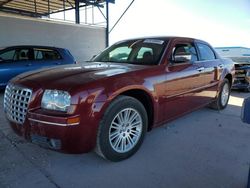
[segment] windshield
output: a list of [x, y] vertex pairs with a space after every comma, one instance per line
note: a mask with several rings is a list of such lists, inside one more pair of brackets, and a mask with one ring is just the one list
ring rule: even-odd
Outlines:
[[92, 61], [105, 62], [126, 63], [136, 64], [147, 65], [156, 65], [160, 62], [159, 61], [167, 42], [166, 40], [156, 39], [142, 39], [138, 40], [131, 40], [123, 42], [117, 43], [108, 48], [99, 55], [95, 57]]

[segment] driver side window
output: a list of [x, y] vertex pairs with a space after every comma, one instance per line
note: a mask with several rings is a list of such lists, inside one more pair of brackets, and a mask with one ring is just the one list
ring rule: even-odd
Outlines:
[[195, 48], [193, 44], [187, 43], [178, 43], [180, 44], [176, 44], [173, 50], [172, 58], [173, 62], [177, 64], [181, 63], [185, 63], [197, 61], [198, 59], [197, 53]]

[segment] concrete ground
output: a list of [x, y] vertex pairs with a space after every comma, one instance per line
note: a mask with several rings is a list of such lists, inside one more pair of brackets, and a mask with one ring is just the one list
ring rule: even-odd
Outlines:
[[227, 109], [219, 112], [206, 108], [197, 111], [176, 120], [166, 125], [149, 132], [140, 150], [132, 157], [127, 160], [116, 163], [108, 162], [97, 156], [94, 152], [86, 154], [74, 155], [60, 153], [41, 148], [22, 139], [16, 136], [9, 127], [5, 119], [3, 112], [3, 92], [0, 92], [0, 135], [0, 188], [10, 187], [23, 188], [68, 188], [79, 187], [83, 188], [88, 187], [124, 187], [149, 188], [153, 187], [176, 188], [245, 188], [247, 183], [248, 169], [250, 162], [250, 126], [241, 122], [240, 117], [241, 104], [244, 98], [250, 95], [249, 93], [245, 93], [233, 92]]

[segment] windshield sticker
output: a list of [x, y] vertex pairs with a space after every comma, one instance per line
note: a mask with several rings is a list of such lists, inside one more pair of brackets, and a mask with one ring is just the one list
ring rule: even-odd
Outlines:
[[165, 42], [163, 40], [153, 39], [146, 39], [142, 42], [144, 43], [148, 43], [159, 44], [161, 45]]

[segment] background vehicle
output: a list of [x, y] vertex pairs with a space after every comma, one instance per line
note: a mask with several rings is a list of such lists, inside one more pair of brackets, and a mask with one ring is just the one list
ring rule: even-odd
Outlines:
[[[248, 98], [246, 98], [243, 103], [242, 108], [241, 114], [241, 118], [244, 123], [250, 124], [250, 97]], [[248, 177], [248, 181], [247, 188], [250, 188], [250, 168], [249, 166]]]
[[236, 71], [235, 76], [235, 80], [232, 87], [234, 89], [244, 89], [246, 91], [250, 92], [250, 55], [249, 53], [249, 57], [241, 57], [235, 58], [237, 57], [231, 58], [235, 62], [235, 69]]
[[214, 109], [223, 109], [227, 107], [234, 75], [234, 64], [231, 60], [221, 59], [209, 44], [201, 40], [179, 37], [154, 37], [128, 40], [116, 43], [94, 58], [92, 62], [70, 66], [62, 66], [23, 74], [12, 79], [6, 88], [4, 99], [4, 109], [11, 126], [16, 133], [37, 144], [56, 150], [73, 153], [88, 152], [95, 148], [99, 155], [109, 160], [116, 161], [126, 159], [135, 153], [139, 148], [147, 131], [182, 115], [207, 105], [211, 105]]
[[216, 50], [222, 57], [229, 58], [235, 62], [235, 69], [236, 71], [235, 76], [235, 80], [232, 87], [234, 89], [244, 89], [244, 90], [249, 92], [250, 90], [250, 48], [240, 47], [218, 47], [220, 48], [215, 48]]
[[250, 97], [248, 98], [246, 98], [243, 103], [242, 107], [241, 118], [244, 123], [246, 123], [250, 124]]
[[41, 68], [46, 67], [55, 66], [65, 64], [75, 64], [75, 59], [67, 49], [53, 47], [39, 46], [14, 46], [0, 49], [0, 88], [4, 88], [7, 84], [10, 79], [21, 73]]

